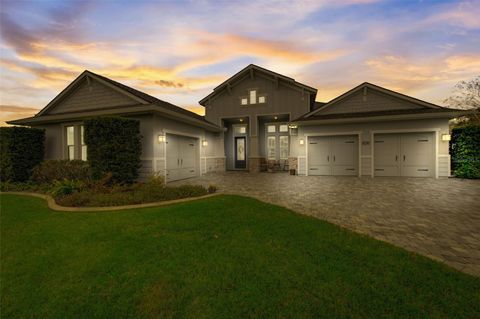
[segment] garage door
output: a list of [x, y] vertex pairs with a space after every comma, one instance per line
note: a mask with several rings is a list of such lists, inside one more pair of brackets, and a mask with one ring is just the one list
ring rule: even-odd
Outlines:
[[433, 133], [407, 133], [405, 134], [378, 134], [374, 135], [374, 170], [375, 176], [396, 176], [419, 177], [434, 177], [434, 138]]
[[358, 175], [358, 136], [331, 136], [327, 137], [308, 137], [308, 175], [350, 175], [354, 176]]
[[184, 179], [194, 177], [197, 175], [196, 170], [197, 139], [188, 137], [171, 134], [167, 134], [166, 139], [166, 150], [167, 172], [166, 177], [167, 181], [171, 181]]

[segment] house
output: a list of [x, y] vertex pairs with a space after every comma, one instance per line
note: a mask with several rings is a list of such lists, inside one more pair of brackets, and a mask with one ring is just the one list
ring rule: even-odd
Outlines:
[[83, 139], [83, 119], [95, 116], [115, 115], [139, 119], [142, 137], [142, 177], [157, 172], [165, 175], [167, 181], [184, 179], [215, 171], [234, 170], [258, 171], [269, 165], [293, 168], [300, 175], [400, 176], [419, 177], [450, 176], [449, 135], [449, 119], [461, 115], [462, 111], [447, 108], [395, 92], [370, 83], [364, 83], [326, 103], [316, 102], [316, 89], [291, 78], [251, 64], [220, 84], [199, 103], [206, 108], [204, 117], [92, 72], [86, 70], [35, 116], [8, 122], [17, 125], [25, 125], [46, 129], [46, 159], [86, 159], [87, 154]]

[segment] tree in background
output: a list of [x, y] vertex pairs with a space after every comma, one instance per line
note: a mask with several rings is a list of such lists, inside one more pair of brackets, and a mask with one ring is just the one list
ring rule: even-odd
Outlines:
[[457, 124], [462, 124], [472, 122], [480, 123], [480, 76], [477, 76], [468, 81], [461, 81], [455, 85], [453, 95], [445, 100], [444, 101], [449, 107], [459, 109], [468, 110], [472, 110], [472, 114], [461, 118], [456, 120]]

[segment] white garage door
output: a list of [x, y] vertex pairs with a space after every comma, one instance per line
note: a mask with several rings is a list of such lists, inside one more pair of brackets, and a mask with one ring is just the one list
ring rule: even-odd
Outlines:
[[331, 136], [327, 137], [308, 137], [308, 175], [358, 175], [358, 136]]
[[433, 133], [407, 133], [405, 134], [374, 134], [374, 170], [375, 176], [397, 176], [420, 177], [434, 177], [434, 138]]
[[198, 140], [195, 138], [188, 137], [171, 134], [166, 134], [166, 157], [167, 173], [166, 177], [167, 181], [171, 181], [184, 179], [194, 177], [197, 175], [196, 170], [197, 146]]

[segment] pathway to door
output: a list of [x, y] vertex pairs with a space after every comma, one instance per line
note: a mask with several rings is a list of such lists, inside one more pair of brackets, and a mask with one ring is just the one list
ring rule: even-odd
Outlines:
[[191, 184], [216, 185], [220, 192], [250, 196], [268, 202], [286, 207], [297, 212], [317, 217], [358, 232], [366, 234], [441, 261], [459, 270], [480, 276], [480, 181], [476, 180], [386, 177], [369, 178], [321, 176], [291, 176], [285, 173], [263, 173], [225, 172], [172, 183], [172, 185]]

